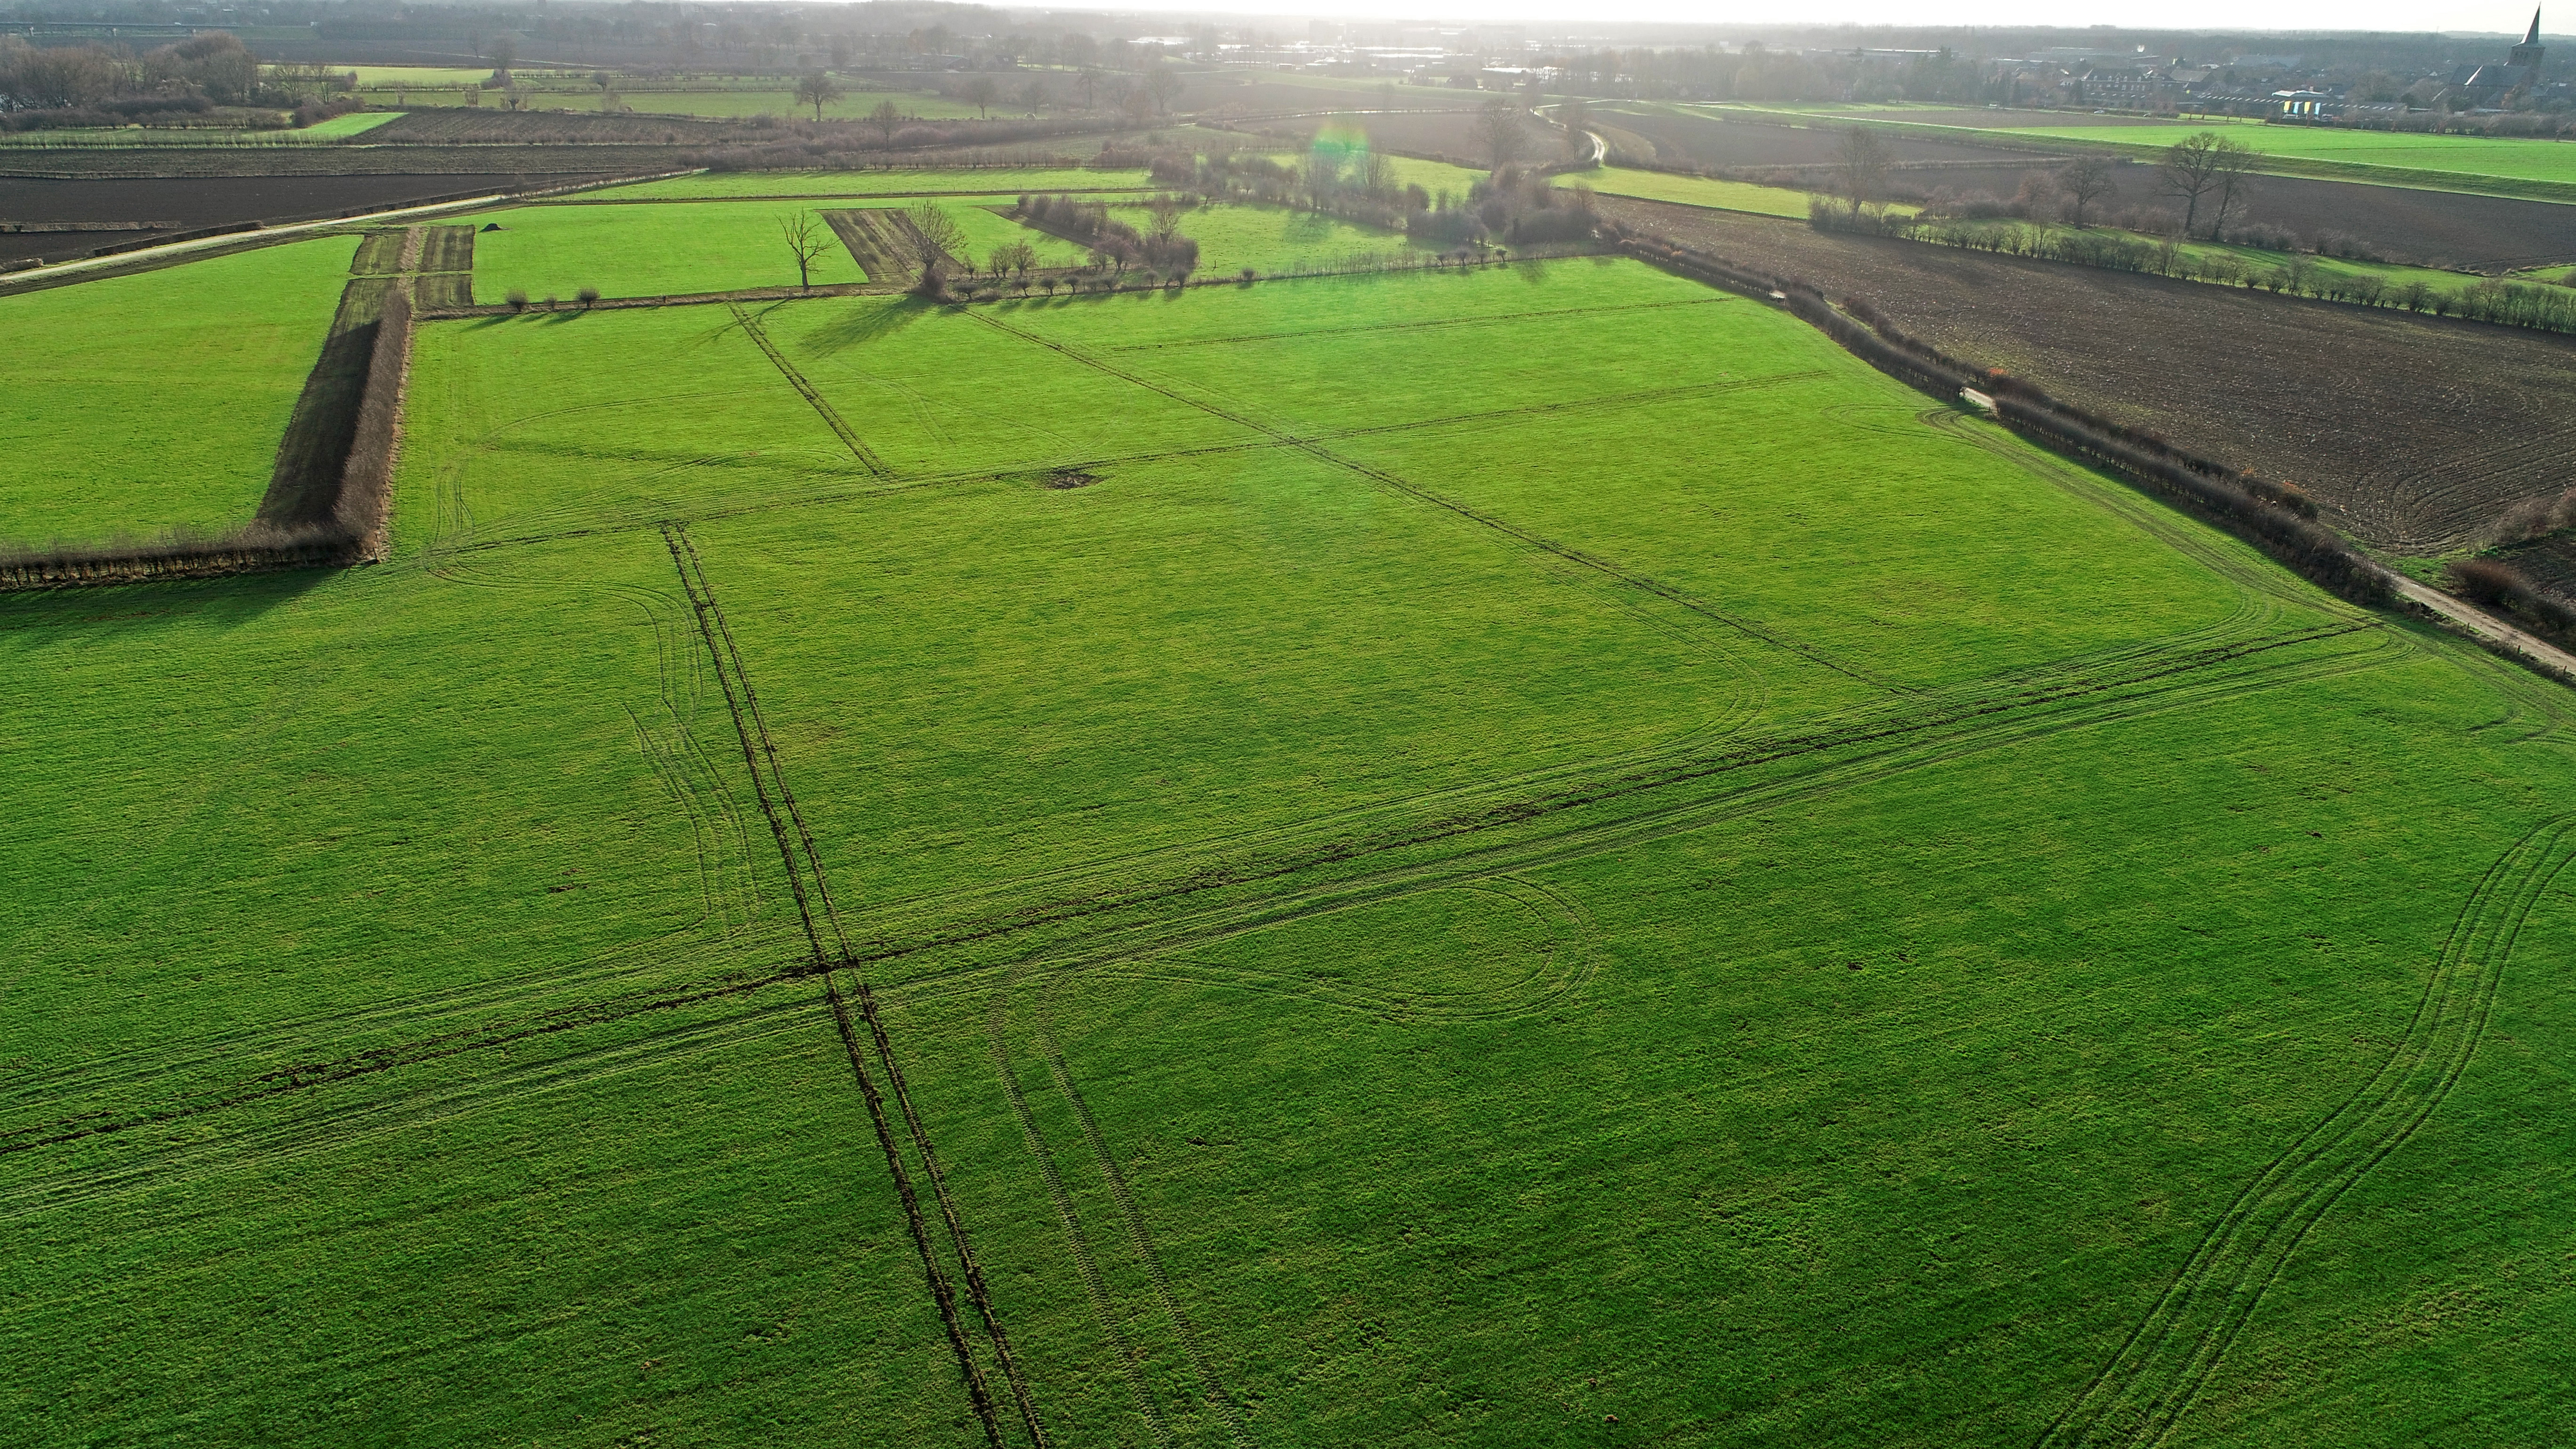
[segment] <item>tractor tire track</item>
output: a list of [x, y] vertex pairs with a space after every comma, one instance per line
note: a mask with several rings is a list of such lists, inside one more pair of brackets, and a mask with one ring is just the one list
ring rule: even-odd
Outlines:
[[[1216, 921], [1380, 879], [1423, 878], [1444, 867], [1459, 880], [1503, 872], [1538, 851], [1563, 860], [1700, 824], [1719, 814], [1904, 772], [1956, 756], [2153, 711], [2189, 708], [2288, 683], [2375, 666], [2412, 647], [2375, 626], [2304, 630], [2179, 652], [2129, 651], [2100, 670], [2041, 671], [1992, 681], [1922, 708], [1869, 710], [1750, 740], [1583, 761], [1486, 784], [1429, 793], [1410, 818], [1369, 806], [1220, 843], [1221, 854], [1200, 844], [1046, 873], [1015, 884], [1054, 881], [1062, 893], [1026, 906], [995, 900], [999, 887], [909, 901], [922, 924], [906, 929], [887, 919], [876, 936], [833, 966], [898, 962], [1019, 935], [1038, 940], [1070, 928], [1090, 934], [1034, 950], [1029, 959], [1132, 960], [1203, 936], [1188, 930], [1125, 950], [1113, 946], [1139, 934], [1129, 918], [1145, 914], [1167, 927], [1189, 919]], [[177, 1114], [189, 1116], [387, 1069], [443, 1052], [550, 1031], [587, 1013], [598, 1020], [678, 1002], [694, 988], [674, 987], [489, 1022], [339, 1059], [288, 1065], [212, 1097], [162, 1109], [64, 1119], [20, 1134], [71, 1140]], [[461, 1013], [505, 1002], [541, 975], [408, 998], [400, 1008]], [[826, 971], [817, 930], [803, 939], [803, 960], [747, 980], [709, 983], [704, 991], [749, 990]], [[2264, 656], [2302, 644], [2370, 636], [2367, 649], [2268, 666]], [[991, 967], [919, 974], [903, 990], [933, 993], [988, 975]], [[1676, 793], [1770, 766], [1790, 766], [1787, 776], [1699, 794]], [[85, 1078], [89, 1065], [47, 1075], [56, 1087]], [[1105, 958], [1083, 952], [1083, 941], [1114, 947]], [[609, 978], [654, 970], [649, 964], [612, 969]], [[800, 901], [799, 925], [812, 921], [811, 904]], [[789, 838], [781, 818], [772, 839]]]
[[879, 480], [893, 479], [894, 473], [860, 438], [847, 422], [785, 356], [750, 312], [739, 303], [727, 303], [728, 307], [742, 328], [789, 383], [865, 469]]
[[1118, 1322], [1118, 1315], [1051, 1148], [1047, 1144], [1014, 1069], [1007, 1044], [1007, 1003], [1005, 994], [997, 993], [988, 1011], [988, 1041], [990, 1054], [1065, 1233], [1090, 1306], [1112, 1343], [1138, 1409], [1158, 1444], [1167, 1446], [1173, 1441], [1140, 1371], [1141, 1357]]
[[2551, 885], [2576, 859], [2576, 814], [2535, 826], [2494, 862], [2462, 905], [2399, 1043], [2360, 1087], [2286, 1148], [2240, 1191], [2202, 1236], [2160, 1298], [2081, 1393], [2038, 1437], [2037, 1446], [2158, 1445], [2170, 1439], [2303, 1240], [2354, 1185], [2409, 1140], [2455, 1088], [2482, 1039], [2504, 971], [2525, 922]]
[[[1014, 1356], [925, 1126], [911, 1097], [868, 982], [852, 960], [817, 848], [788, 785], [743, 660], [686, 530], [674, 526], [664, 536], [688, 593], [733, 716], [760, 807], [771, 825], [831, 1011], [876, 1128], [977, 1411], [996, 1449], [1004, 1440], [990, 1395], [955, 1310], [953, 1291], [933, 1249], [913, 1187], [836, 973], [848, 969], [868, 1039], [929, 1181], [966, 1286], [1032, 1444], [1048, 1443], [1029, 1388]], [[818, 903], [838, 953], [829, 955], [814, 916]], [[812, 874], [810, 896], [803, 872]]]
[[1181, 1344], [1204, 1400], [1226, 1423], [1231, 1441], [1238, 1446], [1250, 1444], [1237, 1403], [1209, 1366], [1205, 1345], [1177, 1296], [1123, 1175], [1088, 1105], [1073, 1082], [1053, 1032], [1051, 1005], [1042, 1004], [1035, 1025], [1042, 1052], [1058, 1091], [1073, 1110], [1118, 1211], [1131, 1248], [1145, 1269], [1157, 1300]]
[[1469, 506], [1380, 469], [1360, 464], [1321, 445], [1131, 373], [1083, 350], [1025, 331], [979, 310], [969, 309], [968, 316], [1009, 335], [1058, 353], [1066, 358], [1253, 432], [1521, 542], [1636, 589], [1655, 594], [1742, 635], [1878, 689], [1903, 693], [1899, 687], [1832, 659], [1817, 649], [1722, 611], [1687, 592]]
[[[1004, 1438], [989, 1389], [957, 1312], [954, 1290], [932, 1241], [909, 1171], [898, 1145], [880, 1093], [831, 972], [832, 963], [814, 919], [814, 905], [771, 785], [784, 792], [784, 776], [777, 773], [774, 743], [756, 717], [756, 702], [694, 550], [681, 529], [671, 527], [663, 536], [689, 598], [733, 719], [760, 810], [768, 822], [781, 857], [809, 949], [810, 970], [824, 978], [826, 998], [905, 1213], [909, 1230], [975, 1413], [993, 1449], [1002, 1449]], [[818, 867], [809, 835], [802, 843]]]
[[1110, 352], [1152, 351], [1300, 339], [1334, 335], [1467, 327], [1570, 317], [1584, 317], [1718, 305], [1742, 305], [1748, 300], [1730, 293], [1713, 296], [1649, 303], [1536, 310], [1465, 317], [1281, 331], [1148, 343], [1123, 344], [1103, 349]]
[[[2004, 704], [1969, 710], [1950, 731], [1903, 725], [1860, 732], [1832, 747], [1852, 750], [1770, 780], [1729, 787], [1723, 778], [1759, 764], [1790, 762], [1824, 751], [1786, 744], [1753, 759], [1686, 770], [1665, 783], [1711, 786], [1697, 794], [1659, 789], [1624, 812], [1589, 817], [1575, 813], [1582, 805], [1635, 797], [1623, 786], [1547, 806], [1449, 825], [1361, 849], [1323, 851], [1225, 874], [1207, 872], [1138, 900], [1073, 909], [1040, 924], [1056, 924], [1070, 917], [1134, 915], [1133, 921], [1107, 920], [1087, 934], [1035, 947], [1009, 963], [926, 970], [901, 987], [908, 1000], [981, 989], [1018, 973], [1075, 974], [1290, 920], [1490, 876], [1560, 864], [1706, 827], [1718, 821], [1883, 781], [1971, 755], [2075, 730], [2227, 701], [2269, 688], [2376, 667], [2402, 651], [2383, 636], [2365, 651], [2267, 664], [2212, 678], [2194, 678], [2181, 668], [2160, 672], [2186, 678], [2104, 700], [2084, 690], [2062, 711], [2016, 712]], [[943, 933], [944, 938], [891, 948], [887, 955], [908, 955], [1015, 934], [1015, 930]], [[2379, 631], [2347, 629], [2245, 647], [2232, 653], [2247, 658], [2304, 641]], [[1439, 856], [1406, 860], [1407, 848], [1464, 838], [1458, 848]], [[1379, 855], [1398, 856], [1394, 863], [1333, 875], [1331, 871]], [[1515, 836], [1510, 826], [1537, 826]], [[1133, 904], [1164, 909], [1126, 911]]]

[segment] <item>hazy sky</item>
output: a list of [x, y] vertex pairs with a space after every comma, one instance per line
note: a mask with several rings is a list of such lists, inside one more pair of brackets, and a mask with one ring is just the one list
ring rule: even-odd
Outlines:
[[[1313, 12], [1339, 18], [1413, 18], [1468, 22], [1478, 19], [1508, 19], [1548, 29], [1550, 25], [1627, 19], [1714, 23], [1779, 22], [1881, 24], [1959, 23], [1985, 26], [2043, 24], [2076, 27], [2099, 24], [2161, 29], [2278, 29], [2518, 32], [2528, 24], [2531, 4], [2507, 0], [2241, 0], [1717, 0], [1483, 0], [1451, 10], [1432, 9], [1420, 0], [1376, 0]], [[1279, 0], [1202, 0], [1185, 8], [1279, 15]], [[2562, 0], [2564, 19], [2544, 15], [2544, 33], [2561, 24], [2576, 27], [2576, 0]]]

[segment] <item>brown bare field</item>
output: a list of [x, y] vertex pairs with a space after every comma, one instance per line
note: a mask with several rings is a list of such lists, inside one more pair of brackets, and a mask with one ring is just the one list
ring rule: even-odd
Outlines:
[[67, 259], [108, 245], [164, 239], [172, 234], [250, 221], [277, 224], [401, 206], [430, 198], [501, 189], [520, 183], [520, 176], [446, 173], [349, 176], [272, 176], [220, 179], [65, 180], [0, 177], [0, 216], [15, 222], [149, 222], [151, 231], [109, 233], [0, 233], [0, 264], [32, 257]]
[[542, 144], [626, 144], [703, 145], [729, 138], [744, 129], [740, 125], [678, 117], [443, 108], [410, 112], [363, 134], [365, 145]]
[[[1594, 111], [1595, 120], [1652, 141], [1658, 154], [1648, 159], [1661, 164], [1729, 168], [1828, 166], [1838, 161], [1843, 131], [1827, 124], [1807, 128], [1659, 112], [1632, 112], [1604, 107]], [[1897, 162], [1944, 162], [1993, 163], [2007, 152], [1960, 142], [1930, 141], [1892, 134], [1883, 136]]]
[[1190, 109], [1217, 116], [1272, 115], [1334, 110], [1363, 111], [1470, 109], [1493, 97], [1493, 93], [1396, 84], [1333, 88], [1254, 77], [1227, 77], [1192, 77], [1183, 104]]
[[393, 146], [91, 147], [54, 150], [22, 149], [0, 157], [0, 178], [89, 180], [384, 176], [635, 176], [682, 169], [695, 164], [698, 148], [689, 145], [625, 144], [428, 145]]
[[2402, 555], [2436, 554], [2476, 542], [2510, 503], [2567, 488], [2566, 455], [2576, 444], [2576, 340], [2473, 323], [2227, 289], [2148, 276], [1970, 253], [1899, 240], [1818, 233], [1800, 223], [1607, 197], [1603, 209], [1627, 225], [1876, 306], [1903, 329], [1955, 355], [2024, 376], [2067, 402], [2310, 492], [2335, 523], [2375, 547]]
[[[2322, 232], [2340, 232], [2375, 246], [2395, 259], [2489, 269], [2528, 267], [2576, 260], [2576, 205], [2307, 178], [2264, 176], [2254, 180], [2244, 222], [2286, 227], [2312, 245]], [[2017, 161], [1992, 165], [1902, 169], [1890, 180], [1899, 193], [1928, 193], [1941, 187], [1956, 195], [1982, 191], [2009, 199], [2029, 173], [2053, 171], [2054, 164]], [[2103, 205], [2108, 209], [2166, 206], [2152, 166], [2128, 161], [2113, 167], [2114, 193]]]

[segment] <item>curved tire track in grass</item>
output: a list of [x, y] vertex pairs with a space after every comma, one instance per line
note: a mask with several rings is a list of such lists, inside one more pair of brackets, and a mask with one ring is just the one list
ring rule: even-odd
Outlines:
[[2285, 1149], [2240, 1191], [2207, 1230], [2159, 1299], [2083, 1391], [2035, 1441], [2039, 1449], [2164, 1444], [2189, 1411], [2300, 1243], [2362, 1177], [2408, 1141], [2453, 1090], [2481, 1041], [2505, 967], [2527, 918], [2555, 879], [2576, 859], [2576, 814], [2536, 826], [2492, 864], [2460, 910], [2399, 1044], [2362, 1086]]

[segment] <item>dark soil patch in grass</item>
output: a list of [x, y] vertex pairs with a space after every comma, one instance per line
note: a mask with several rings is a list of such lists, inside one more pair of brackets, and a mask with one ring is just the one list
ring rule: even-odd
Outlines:
[[1086, 487], [1102, 481], [1097, 475], [1080, 469], [1065, 468], [1051, 471], [1041, 476], [1041, 486], [1050, 489], [1062, 490]]

